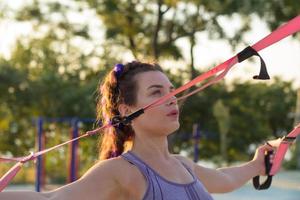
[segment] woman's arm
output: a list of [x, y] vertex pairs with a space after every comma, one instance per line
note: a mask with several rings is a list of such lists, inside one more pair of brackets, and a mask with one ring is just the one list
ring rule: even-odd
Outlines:
[[230, 192], [240, 187], [245, 184], [248, 180], [255, 176], [259, 174], [259, 169], [256, 162], [255, 161], [251, 161], [249, 162], [239, 166], [230, 167], [215, 169], [208, 168], [195, 164], [194, 165], [194, 172], [204, 185], [206, 189], [207, 189], [209, 193], [223, 193]]
[[[272, 147], [267, 144], [262, 145], [258, 148], [257, 149], [253, 158], [251, 161], [240, 166], [223, 168], [218, 169], [218, 171], [222, 173], [226, 178], [224, 183], [229, 185], [226, 187], [224, 187], [228, 190], [224, 192], [229, 192], [234, 190], [242, 186], [247, 182], [254, 177], [258, 175], [266, 175], [265, 160], [265, 152], [268, 151], [272, 151], [276, 150], [279, 146], [281, 139], [276, 139], [278, 140], [273, 140], [268, 143], [272, 145]], [[272, 164], [273, 160], [273, 156], [270, 157], [270, 161]]]
[[230, 192], [236, 189], [237, 189], [247, 183], [249, 180], [258, 175], [263, 175], [266, 173], [259, 173], [262, 169], [260, 165], [258, 165], [258, 163], [254, 161], [251, 161], [244, 164], [238, 166], [228, 167], [221, 168], [217, 169], [217, 174], [221, 174], [220, 176], [224, 178], [219, 183], [223, 185], [221, 185], [217, 188], [212, 189], [212, 192], [217, 193], [223, 193]]
[[[212, 169], [201, 166], [196, 164], [190, 160], [184, 159], [191, 167], [197, 176], [202, 182], [206, 188], [210, 193], [223, 193], [230, 192], [242, 186], [252, 178], [258, 175], [265, 175], [265, 162], [264, 164], [265, 151], [270, 151], [275, 149], [266, 144], [259, 147], [256, 151], [254, 158], [250, 161], [246, 163], [239, 166], [221, 168], [217, 169]], [[279, 138], [278, 140], [270, 141], [273, 147], [278, 147], [281, 140]]]
[[120, 185], [113, 172], [116, 170], [117, 164], [112, 164], [114, 163], [109, 160], [98, 163], [92, 167], [83, 177], [78, 180], [74, 182], [59, 188], [50, 192], [42, 193], [27, 191], [9, 191], [0, 193], [0, 200], [20, 200], [18, 199], [27, 200], [80, 200], [84, 199], [95, 200], [105, 200], [118, 199], [117, 194], [119, 195], [122, 190], [120, 189]]
[[42, 193], [30, 191], [3, 191], [5, 192], [0, 192], [0, 199], [3, 200], [18, 200], [22, 199], [27, 200], [27, 199], [34, 200], [49, 200], [49, 196], [45, 193]]

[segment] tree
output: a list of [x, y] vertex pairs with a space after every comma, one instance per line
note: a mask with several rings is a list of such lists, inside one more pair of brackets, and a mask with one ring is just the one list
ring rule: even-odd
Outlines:
[[[32, 120], [39, 116], [48, 117], [84, 117], [93, 118], [95, 115], [95, 101], [96, 97], [95, 93], [99, 79], [107, 70], [106, 66], [101, 64], [105, 64], [115, 61], [107, 55], [105, 62], [100, 61], [101, 55], [96, 44], [91, 43], [91, 38], [85, 24], [72, 23], [67, 16], [71, 8], [58, 3], [45, 3], [36, 1], [29, 5], [25, 4], [18, 12], [13, 12], [14, 15], [11, 20], [30, 23], [33, 30], [29, 36], [19, 38], [11, 52], [11, 57], [8, 59], [0, 58], [0, 87], [1, 91], [0, 98], [0, 117], [1, 121], [0, 134], [0, 147], [1, 155], [9, 154], [7, 155], [21, 156], [25, 155], [30, 151], [34, 151], [36, 128]], [[53, 145], [62, 140], [58, 137], [47, 143]], [[67, 130], [64, 126], [60, 126], [57, 130]], [[54, 159], [48, 159], [53, 166]], [[95, 67], [94, 62], [100, 66]], [[57, 136], [60, 131], [55, 131]], [[97, 154], [91, 154], [96, 158]], [[67, 139], [60, 135], [61, 138]]]
[[[10, 60], [0, 59], [0, 88], [2, 92], [0, 96], [1, 108], [0, 117], [5, 120], [1, 121], [0, 140], [9, 145], [15, 154], [21, 154], [33, 145], [33, 139], [29, 142], [21, 142], [22, 148], [12, 148], [17, 142], [13, 132], [20, 133], [26, 131], [33, 138], [34, 130], [28, 131], [31, 124], [29, 117], [38, 115], [51, 116], [74, 116], [89, 117], [94, 116], [94, 92], [100, 79], [111, 66], [125, 59], [124, 55], [129, 54], [133, 57], [140, 59], [154, 59], [158, 61], [183, 61], [187, 65], [176, 74], [169, 73], [171, 81], [178, 87], [201, 72], [194, 65], [194, 48], [198, 41], [198, 34], [206, 31], [211, 39], [226, 38], [233, 46], [243, 39], [243, 34], [249, 30], [249, 20], [254, 13], [265, 19], [273, 19], [269, 24], [284, 21], [297, 13], [300, 7], [291, 1], [286, 1], [287, 10], [280, 10], [285, 16], [284, 20], [279, 20], [280, 16], [275, 11], [277, 1], [231, 1], [161, 0], [141, 0], [121, 1], [113, 0], [89, 1], [77, 0], [69, 4], [62, 2], [36, 0], [31, 3], [25, 4], [21, 8], [12, 11], [4, 6], [0, 6], [3, 10], [0, 15], [19, 22], [26, 22], [32, 25], [32, 34], [19, 39], [12, 51]], [[249, 144], [257, 142], [291, 128], [292, 121], [287, 113], [292, 111], [294, 100], [294, 92], [289, 83], [279, 81], [268, 86], [263, 84], [237, 83], [230, 87], [221, 82], [192, 97], [185, 102], [182, 118], [182, 126], [174, 141], [176, 149], [187, 148], [190, 140], [181, 140], [191, 129], [193, 123], [199, 122], [204, 136], [207, 140], [202, 140], [203, 156], [208, 158], [219, 153], [218, 149], [219, 139], [218, 123], [214, 118], [213, 107], [218, 99], [222, 100], [229, 110], [231, 119], [228, 142], [228, 161], [244, 158], [248, 149]], [[225, 33], [221, 18], [230, 18], [238, 15], [241, 19], [241, 25], [232, 36]], [[105, 42], [99, 45], [99, 41], [92, 35], [92, 18], [103, 24], [96, 29], [105, 31]], [[189, 45], [189, 58], [185, 58], [179, 44], [180, 40], [186, 40]], [[93, 13], [91, 17], [80, 22], [71, 16], [78, 15], [83, 18], [86, 12]], [[280, 97], [285, 96], [284, 103]], [[239, 139], [243, 133], [243, 140]], [[1, 145], [4, 150], [9, 149]]]
[[220, 152], [225, 163], [227, 163], [228, 158], [227, 155], [227, 138], [228, 138], [227, 134], [230, 128], [230, 116], [229, 109], [223, 104], [222, 100], [217, 100], [213, 107], [213, 113], [218, 122], [219, 130], [221, 138], [220, 139], [221, 143], [220, 144]]

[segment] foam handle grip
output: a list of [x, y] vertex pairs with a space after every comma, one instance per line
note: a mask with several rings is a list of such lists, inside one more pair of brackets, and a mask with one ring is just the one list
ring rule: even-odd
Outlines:
[[267, 189], [271, 186], [272, 180], [272, 175], [270, 175], [270, 171], [272, 167], [272, 164], [270, 162], [270, 157], [273, 153], [273, 151], [268, 151], [265, 156], [265, 168], [266, 170], [267, 178], [264, 183], [261, 184], [260, 181], [260, 176], [255, 176], [252, 181], [253, 181], [253, 185], [255, 189], [259, 190], [263, 190]]

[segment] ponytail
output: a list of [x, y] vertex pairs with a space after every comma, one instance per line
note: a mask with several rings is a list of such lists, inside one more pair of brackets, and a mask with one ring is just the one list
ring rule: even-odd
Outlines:
[[[108, 73], [99, 87], [98, 93], [100, 97], [97, 102], [97, 120], [105, 124], [109, 123], [113, 117], [120, 115], [118, 108], [121, 103], [128, 105], [136, 105], [137, 87], [135, 76], [136, 74], [149, 71], [162, 71], [160, 66], [156, 64], [140, 63], [142, 62], [134, 61], [123, 66], [122, 64], [122, 69], [120, 71], [120, 64], [116, 65], [118, 71], [112, 70]], [[99, 148], [99, 159], [103, 160], [107, 159], [121, 155], [125, 151], [130, 150], [133, 144], [134, 135], [134, 131], [131, 125], [126, 125], [120, 124], [119, 126], [115, 126], [110, 128], [104, 129], [100, 137]]]

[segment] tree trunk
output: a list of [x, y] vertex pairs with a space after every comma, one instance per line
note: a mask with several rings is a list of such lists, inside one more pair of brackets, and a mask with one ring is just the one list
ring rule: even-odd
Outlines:
[[194, 67], [194, 53], [193, 55], [195, 44], [195, 33], [192, 33], [192, 34], [190, 38], [191, 47], [190, 48], [190, 56], [191, 60], [190, 67], [190, 80], [191, 80], [195, 78], [197, 74], [196, 75], [196, 71]]
[[[189, 68], [190, 74], [190, 80], [191, 80], [195, 78], [197, 74], [196, 75], [196, 71], [194, 67], [194, 55], [193, 53], [195, 45], [195, 32], [191, 34], [190, 39], [190, 45], [191, 43], [190, 50], [190, 58], [191, 60]], [[179, 107], [183, 106], [184, 102], [188, 99], [184, 99], [179, 102]], [[184, 91], [182, 95], [183, 96], [189, 93], [191, 89], [188, 89]]]
[[153, 38], [152, 45], [153, 51], [153, 55], [156, 61], [157, 59], [158, 61], [159, 55], [158, 38], [158, 37], [161, 26], [162, 21], [163, 13], [161, 9], [162, 4], [162, 0], [158, 0], [157, 5], [158, 6], [157, 11], [157, 19], [155, 28]]

